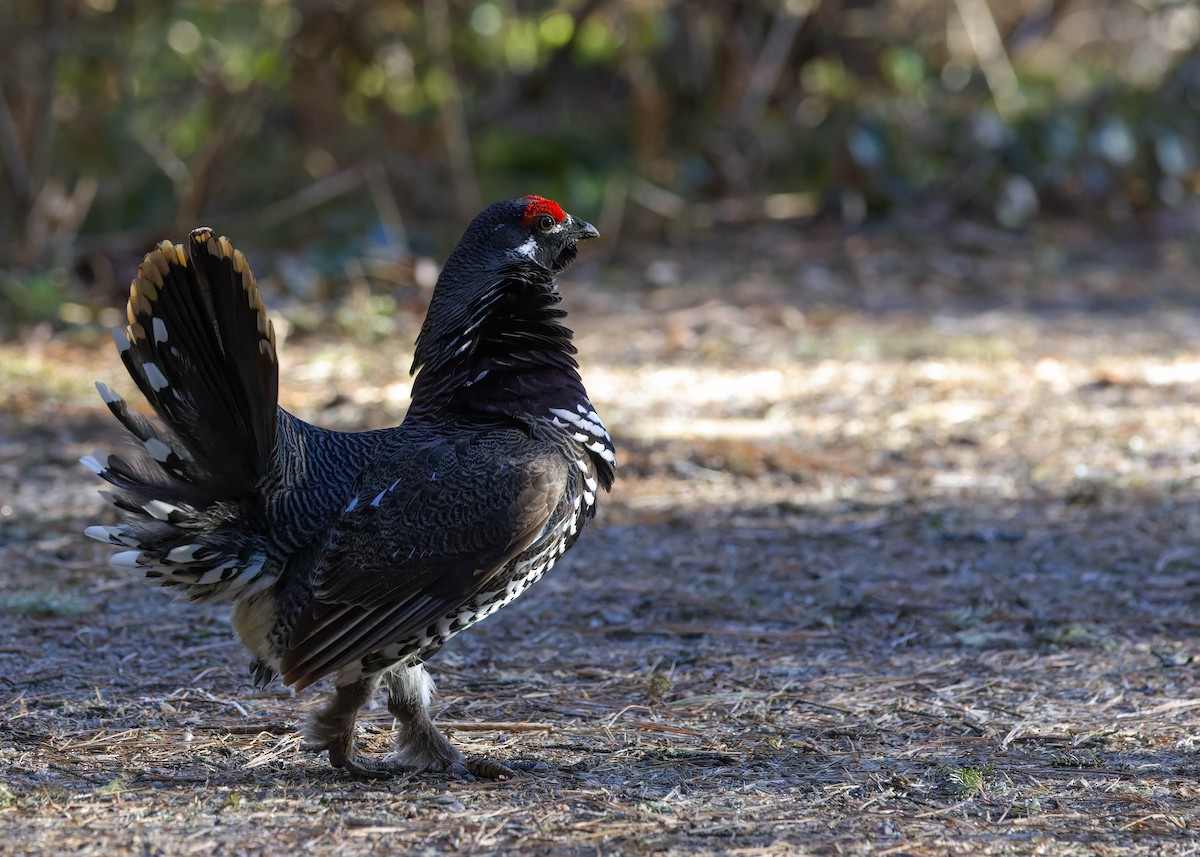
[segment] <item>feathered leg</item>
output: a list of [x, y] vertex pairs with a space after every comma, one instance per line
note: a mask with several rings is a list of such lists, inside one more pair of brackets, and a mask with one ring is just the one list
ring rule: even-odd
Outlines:
[[383, 681], [388, 691], [388, 709], [397, 721], [395, 762], [410, 770], [433, 770], [464, 774], [470, 769], [464, 757], [432, 722], [427, 709], [435, 687], [422, 664], [409, 667], [402, 666], [394, 667], [384, 673]]
[[422, 664], [410, 667], [397, 667], [385, 673], [383, 680], [388, 690], [388, 708], [397, 722], [396, 754], [393, 758], [403, 767], [410, 770], [434, 770], [460, 774], [469, 774], [482, 779], [512, 778], [517, 770], [534, 770], [538, 763], [502, 762], [484, 758], [466, 759], [434, 724], [427, 711], [434, 686]]
[[355, 729], [359, 709], [366, 703], [377, 686], [378, 676], [364, 677], [353, 683], [337, 687], [333, 699], [314, 715], [305, 732], [306, 737], [312, 742], [311, 750], [318, 751], [328, 749], [330, 765], [345, 770], [353, 776], [366, 779], [394, 774], [393, 770], [382, 769], [372, 760], [358, 756], [356, 748]]
[[[466, 759], [434, 724], [427, 711], [434, 685], [422, 665], [402, 666], [337, 687], [333, 699], [314, 716], [305, 733], [311, 744], [308, 749], [317, 752], [328, 749], [330, 765], [361, 779], [380, 778], [402, 774], [435, 771], [455, 775], [494, 779], [514, 776], [514, 771], [530, 769], [534, 766], [520, 763], [502, 763], [486, 759]], [[367, 702], [381, 679], [388, 692], [388, 709], [397, 722], [395, 753], [383, 760], [360, 756], [356, 750], [355, 726], [359, 709]]]

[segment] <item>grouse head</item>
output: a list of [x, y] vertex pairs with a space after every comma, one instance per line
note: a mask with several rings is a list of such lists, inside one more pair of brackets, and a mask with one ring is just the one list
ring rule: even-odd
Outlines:
[[555, 201], [532, 195], [493, 204], [474, 219], [447, 260], [434, 290], [426, 320], [418, 337], [412, 370], [421, 372], [414, 392], [459, 384], [463, 373], [485, 356], [523, 363], [531, 355], [542, 358], [556, 354], [567, 359], [574, 351], [569, 330], [554, 321], [566, 314], [552, 306], [560, 300], [554, 276], [575, 261], [578, 241], [599, 236], [596, 227], [565, 212]]
[[458, 268], [493, 270], [512, 264], [536, 266], [552, 274], [560, 272], [570, 265], [576, 257], [578, 241], [599, 236], [598, 230], [589, 223], [566, 213], [556, 202], [536, 195], [530, 195], [522, 198], [495, 203], [476, 217], [447, 261], [446, 270], [453, 273]]

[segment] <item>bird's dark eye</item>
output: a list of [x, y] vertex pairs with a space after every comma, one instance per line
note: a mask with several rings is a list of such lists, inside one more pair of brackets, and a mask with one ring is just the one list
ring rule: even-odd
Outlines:
[[550, 214], [542, 214], [536, 218], [535, 223], [536, 228], [543, 232], [547, 232], [554, 228], [557, 222]]

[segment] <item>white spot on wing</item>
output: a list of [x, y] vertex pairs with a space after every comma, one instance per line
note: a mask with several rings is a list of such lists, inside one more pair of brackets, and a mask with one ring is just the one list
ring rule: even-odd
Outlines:
[[158, 520], [167, 521], [172, 512], [182, 512], [182, 507], [159, 500], [152, 500], [142, 506], [147, 513]]
[[95, 386], [105, 404], [110, 404], [121, 401], [121, 397], [105, 384], [97, 382]]
[[95, 455], [91, 455], [85, 456], [79, 459], [80, 463], [97, 475], [101, 475], [107, 470], [107, 454], [98, 453], [103, 456], [104, 461], [99, 460]]
[[[594, 438], [608, 438], [608, 433], [593, 411], [589, 413], [583, 405], [578, 405], [577, 410], [581, 413], [575, 413], [565, 409], [551, 408], [549, 412], [569, 424], [579, 429]], [[595, 417], [595, 421], [587, 417]]]
[[193, 580], [188, 577], [177, 578], [194, 585], [209, 585], [223, 582], [242, 573], [243, 569], [239, 568], [236, 560], [231, 560], [206, 570]]
[[123, 353], [129, 350], [131, 346], [130, 340], [124, 330], [115, 327], [112, 331], [113, 338], [119, 352]]
[[604, 460], [612, 464], [616, 463], [615, 455], [611, 448], [599, 440], [587, 445], [589, 450], [598, 455]]
[[152, 320], [153, 334], [156, 343], [164, 343], [168, 340], [167, 330], [165, 324], [161, 318], [155, 317]]
[[200, 550], [202, 546], [198, 544], [189, 544], [180, 546], [174, 548], [167, 553], [166, 558], [168, 561], [178, 563], [187, 563], [192, 561], [196, 552]]
[[600, 418], [596, 412], [593, 410], [587, 414], [588, 419], [592, 421], [599, 429], [599, 434], [608, 440], [610, 437]]
[[141, 556], [141, 552], [137, 550], [130, 550], [117, 553], [110, 558], [110, 565], [115, 568], [128, 569], [132, 570], [138, 568], [138, 560]]
[[109, 527], [103, 526], [88, 526], [84, 532], [85, 536], [94, 540], [107, 543], [113, 543], [111, 531]]
[[151, 362], [146, 362], [142, 367], [148, 382], [156, 392], [165, 389], [169, 387], [169, 383], [166, 377], [155, 363]]
[[173, 452], [171, 448], [157, 438], [150, 438], [144, 442], [144, 446], [148, 453], [158, 462], [166, 462]]
[[344, 509], [344, 512], [350, 512], [354, 510], [357, 506], [359, 501], [359, 497], [355, 496], [350, 501]]
[[370, 504], [373, 507], [378, 507], [380, 504], [388, 489], [381, 490], [371, 501]]

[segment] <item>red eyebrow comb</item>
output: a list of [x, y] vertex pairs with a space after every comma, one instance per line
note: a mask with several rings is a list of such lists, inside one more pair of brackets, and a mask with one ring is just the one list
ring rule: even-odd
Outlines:
[[549, 214], [559, 223], [565, 221], [567, 215], [561, 207], [555, 201], [536, 195], [528, 195], [523, 198], [528, 202], [521, 218], [521, 225], [527, 227], [532, 226], [536, 218], [544, 214]]

